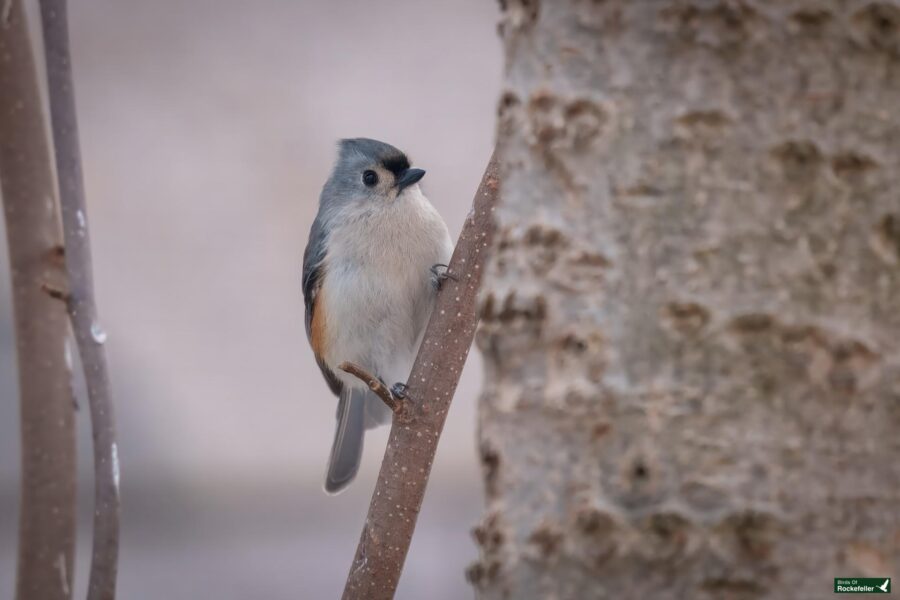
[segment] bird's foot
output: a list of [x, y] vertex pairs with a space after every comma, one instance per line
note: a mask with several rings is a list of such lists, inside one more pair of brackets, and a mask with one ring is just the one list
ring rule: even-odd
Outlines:
[[452, 279], [454, 281], [458, 281], [458, 277], [450, 272], [449, 265], [439, 263], [432, 266], [430, 269], [432, 276], [432, 282], [436, 289], [441, 289], [443, 282], [448, 279]]
[[400, 382], [396, 382], [390, 389], [391, 394], [395, 397], [401, 400], [406, 399], [407, 395], [408, 388], [407, 384]]

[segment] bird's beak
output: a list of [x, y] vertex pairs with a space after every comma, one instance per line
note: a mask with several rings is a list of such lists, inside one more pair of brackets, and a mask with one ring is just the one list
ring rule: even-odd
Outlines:
[[396, 181], [396, 185], [399, 194], [406, 188], [420, 181], [426, 172], [422, 169], [410, 168], [402, 172]]

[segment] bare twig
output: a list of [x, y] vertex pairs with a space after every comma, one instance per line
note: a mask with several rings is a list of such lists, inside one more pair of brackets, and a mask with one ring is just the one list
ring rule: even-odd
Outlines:
[[493, 234], [493, 210], [498, 194], [499, 183], [496, 163], [493, 157], [486, 170], [448, 268], [459, 278], [444, 281], [409, 379], [402, 419], [395, 416], [378, 479], [362, 534], [343, 594], [344, 599], [386, 600], [393, 598], [413, 533], [444, 422], [477, 326], [476, 299], [487, 254]]
[[339, 365], [340, 369], [356, 377], [365, 383], [395, 414], [400, 413], [404, 407], [404, 401], [400, 398], [396, 397], [384, 384], [380, 379], [373, 375], [357, 364], [350, 362], [344, 362]]
[[41, 284], [64, 289], [65, 275], [57, 248], [61, 245], [59, 212], [55, 197], [50, 155], [46, 139], [37, 71], [31, 48], [22, 0], [2, 0], [0, 12], [0, 178], [11, 269], [21, 412], [22, 480], [16, 597], [20, 600], [70, 600], [75, 546], [76, 451], [73, 401], [66, 355], [67, 321], [64, 304], [42, 292]]
[[40, 0], [51, 116], [65, 244], [65, 260], [68, 276], [68, 309], [87, 383], [93, 435], [95, 482], [93, 544], [88, 593], [88, 600], [112, 600], [115, 596], [119, 539], [119, 469], [114, 416], [104, 344], [106, 336], [99, 324], [94, 296], [90, 243], [79, 144], [69, 43], [66, 0]]

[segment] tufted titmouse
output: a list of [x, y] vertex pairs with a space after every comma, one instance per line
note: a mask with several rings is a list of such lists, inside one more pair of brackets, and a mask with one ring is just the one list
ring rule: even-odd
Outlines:
[[[306, 312], [306, 330], [315, 358], [332, 392], [339, 397], [336, 431], [326, 473], [325, 491], [337, 494], [353, 480], [359, 467], [365, 430], [390, 421], [391, 411], [361, 381], [337, 368], [344, 361], [355, 362], [386, 382], [405, 381], [411, 368], [443, 274], [436, 269], [448, 262], [453, 246], [444, 221], [417, 185], [426, 172], [412, 167], [404, 154], [391, 145], [371, 139], [359, 138], [340, 141], [337, 162], [321, 193], [318, 213], [313, 223], [304, 256], [302, 281]], [[394, 393], [402, 394], [403, 384], [394, 385]]]

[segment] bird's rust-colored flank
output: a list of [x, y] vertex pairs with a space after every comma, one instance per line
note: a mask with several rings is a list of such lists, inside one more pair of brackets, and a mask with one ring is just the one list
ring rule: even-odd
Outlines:
[[310, 326], [310, 343], [314, 352], [317, 357], [324, 357], [327, 348], [326, 323], [325, 311], [319, 309], [324, 307], [323, 297], [324, 295], [324, 288], [320, 288], [313, 303], [312, 318]]

